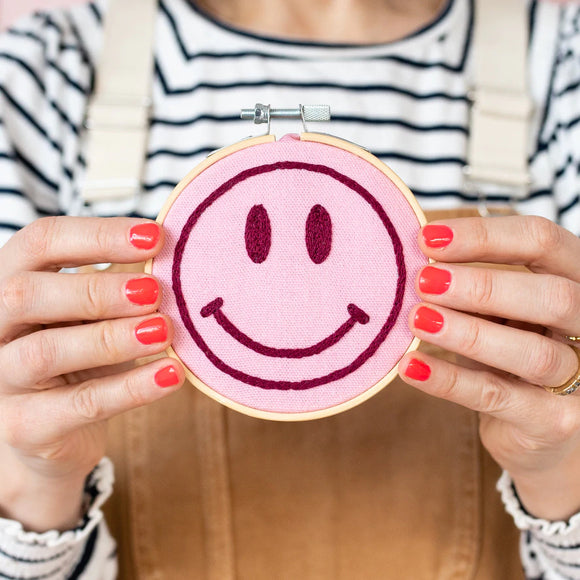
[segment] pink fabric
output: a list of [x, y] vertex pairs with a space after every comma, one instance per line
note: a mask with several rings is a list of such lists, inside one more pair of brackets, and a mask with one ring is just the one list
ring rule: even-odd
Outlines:
[[[153, 271], [163, 284], [164, 296], [161, 308], [176, 324], [175, 351], [195, 375], [220, 394], [245, 406], [270, 412], [295, 413], [326, 409], [356, 397], [383, 378], [396, 364], [413, 339], [406, 325], [410, 308], [417, 302], [413, 279], [427, 261], [415, 244], [420, 224], [402, 194], [386, 176], [365, 161], [338, 148], [288, 137], [277, 142], [245, 149], [209, 167], [186, 187], [169, 211], [164, 224], [168, 238], [162, 253], [154, 262]], [[392, 225], [390, 234], [376, 208], [354, 189], [367, 192]], [[403, 245], [399, 264], [395, 255], [397, 240]], [[318, 169], [288, 168], [288, 161]], [[396, 309], [397, 280], [401, 285]], [[278, 164], [275, 169], [254, 169]]]

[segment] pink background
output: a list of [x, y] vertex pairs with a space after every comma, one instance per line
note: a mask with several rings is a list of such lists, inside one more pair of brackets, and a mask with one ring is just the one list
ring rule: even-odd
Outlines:
[[83, 2], [85, 0], [0, 0], [0, 24], [3, 28], [8, 25], [20, 16], [40, 8], [49, 8]]

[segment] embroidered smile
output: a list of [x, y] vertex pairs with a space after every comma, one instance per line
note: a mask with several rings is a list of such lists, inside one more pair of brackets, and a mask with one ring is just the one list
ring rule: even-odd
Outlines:
[[258, 343], [242, 332], [230, 321], [222, 311], [223, 299], [218, 297], [202, 308], [200, 313], [202, 317], [206, 318], [213, 315], [220, 326], [238, 342], [260, 354], [272, 357], [295, 358], [301, 358], [318, 354], [340, 341], [354, 326], [357, 322], [363, 325], [369, 323], [369, 316], [361, 309], [354, 304], [349, 304], [347, 308], [350, 318], [328, 337], [313, 345], [305, 348], [274, 348]]

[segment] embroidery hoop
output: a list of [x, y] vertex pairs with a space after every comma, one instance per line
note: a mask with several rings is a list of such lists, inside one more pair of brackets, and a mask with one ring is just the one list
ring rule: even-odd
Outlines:
[[[196, 375], [177, 353], [172, 344], [167, 350], [167, 354], [181, 363], [184, 367], [187, 379], [198, 389], [211, 398], [228, 407], [243, 414], [262, 419], [290, 422], [312, 420], [330, 416], [346, 411], [364, 402], [379, 392], [394, 380], [398, 374], [397, 368], [398, 362], [406, 353], [416, 350], [421, 342], [412, 336], [407, 348], [383, 377], [371, 386], [350, 399], [325, 408], [296, 412], [284, 412], [258, 409], [231, 399], [217, 391]], [[418, 223], [419, 228], [426, 224], [425, 215], [412, 193], [400, 178], [386, 165], [362, 147], [336, 137], [320, 133], [305, 132], [298, 135], [301, 143], [317, 143], [333, 147], [360, 158], [377, 169], [393, 183], [408, 204]], [[258, 137], [250, 138], [223, 148], [211, 154], [182, 179], [164, 205], [157, 218], [157, 223], [163, 226], [175, 202], [192, 181], [209, 168], [235, 153], [260, 145], [276, 143], [275, 135], [268, 134]], [[148, 261], [145, 266], [145, 273], [153, 274], [155, 259]]]

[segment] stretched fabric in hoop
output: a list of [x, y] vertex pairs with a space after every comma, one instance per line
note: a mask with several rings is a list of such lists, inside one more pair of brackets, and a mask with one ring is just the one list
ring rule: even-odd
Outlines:
[[340, 148], [287, 136], [279, 141], [247, 147], [221, 159], [193, 178], [175, 199], [165, 217], [166, 242], [163, 251], [153, 262], [152, 273], [160, 279], [164, 290], [161, 310], [174, 319], [176, 330], [173, 350], [206, 390], [224, 403], [273, 414], [302, 414], [331, 409], [359, 397], [383, 381], [414, 340], [407, 326], [408, 312], [417, 301], [413, 282], [420, 268], [428, 262], [416, 246], [420, 221], [406, 197], [390, 178], [366, 160]]

